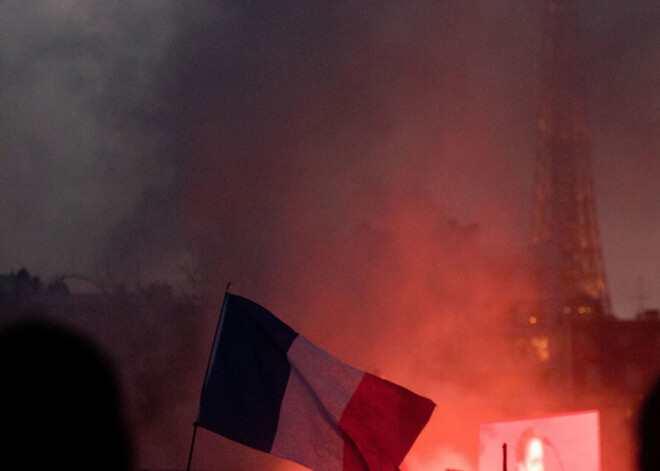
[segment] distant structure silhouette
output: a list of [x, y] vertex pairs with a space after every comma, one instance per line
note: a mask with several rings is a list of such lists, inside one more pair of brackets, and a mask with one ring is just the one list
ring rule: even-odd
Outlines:
[[113, 372], [105, 359], [96, 348], [80, 337], [56, 325], [39, 322], [12, 324], [0, 329], [0, 468], [16, 470], [45, 470], [50, 469], [116, 471], [127, 471], [131, 469], [131, 456], [130, 443], [121, 413], [119, 393]]
[[537, 125], [537, 151], [533, 209], [532, 245], [541, 297], [541, 314], [546, 322], [555, 323], [564, 316], [607, 317], [611, 315], [610, 299], [603, 258], [597, 215], [591, 162], [585, 93], [578, 33], [578, 0], [546, 0], [542, 46], [541, 65], [540, 107]]

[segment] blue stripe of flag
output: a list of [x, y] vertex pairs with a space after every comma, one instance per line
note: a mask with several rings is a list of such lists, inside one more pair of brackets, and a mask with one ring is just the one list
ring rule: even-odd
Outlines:
[[221, 329], [214, 346], [211, 363], [204, 387], [197, 420], [198, 425], [235, 441], [265, 452], [270, 452], [276, 434], [282, 400], [288, 381], [290, 370], [287, 353], [292, 343], [298, 334], [261, 306], [245, 298], [227, 293], [225, 299]]

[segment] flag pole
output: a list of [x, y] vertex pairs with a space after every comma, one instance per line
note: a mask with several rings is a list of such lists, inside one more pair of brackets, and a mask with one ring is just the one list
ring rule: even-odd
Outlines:
[[505, 443], [503, 443], [502, 448], [503, 455], [502, 468], [503, 471], [507, 471], [507, 444]]
[[[215, 345], [221, 323], [223, 313], [229, 288], [232, 282], [228, 282], [226, 286], [223, 302], [218, 319], [214, 335], [210, 353], [209, 354], [202, 386], [201, 390], [199, 403], [201, 404], [204, 392], [204, 390], [210, 367], [212, 356], [213, 348]], [[193, 424], [193, 431], [186, 470], [186, 471], [190, 471], [190, 468], [192, 460], [196, 436], [198, 425], [196, 421]]]

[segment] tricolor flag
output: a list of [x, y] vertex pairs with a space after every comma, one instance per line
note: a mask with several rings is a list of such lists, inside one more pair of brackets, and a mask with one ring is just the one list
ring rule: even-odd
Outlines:
[[265, 309], [248, 299], [227, 293], [220, 323], [211, 355], [210, 365], [204, 385], [196, 425], [248, 446], [301, 464], [316, 471], [393, 471], [397, 469], [430, 417], [435, 406], [431, 400], [421, 397], [402, 387], [344, 364], [311, 343]]

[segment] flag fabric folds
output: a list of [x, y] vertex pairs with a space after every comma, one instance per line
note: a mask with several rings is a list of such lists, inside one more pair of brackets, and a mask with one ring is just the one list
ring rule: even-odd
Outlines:
[[433, 402], [402, 387], [344, 364], [314, 345], [261, 306], [245, 298], [227, 292], [204, 386], [196, 424], [211, 431], [248, 446], [301, 464], [316, 471], [395, 471], [428, 421], [434, 407]]

